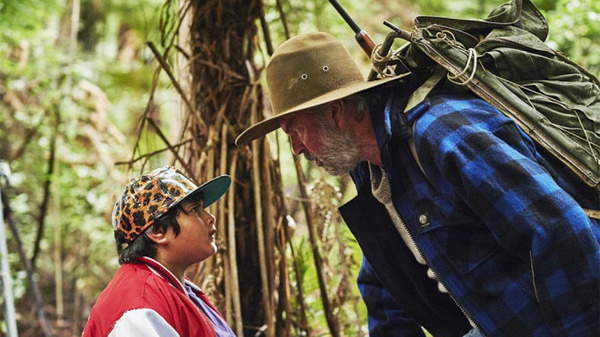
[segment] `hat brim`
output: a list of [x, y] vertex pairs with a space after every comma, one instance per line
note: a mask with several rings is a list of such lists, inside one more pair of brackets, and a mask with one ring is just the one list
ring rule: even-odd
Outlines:
[[280, 127], [280, 119], [292, 113], [296, 112], [347, 97], [353, 94], [361, 92], [389, 82], [405, 77], [408, 73], [392, 77], [364, 82], [357, 82], [336, 90], [328, 92], [304, 103], [283, 111], [274, 116], [270, 117], [251, 126], [245, 130], [236, 138], [235, 143], [239, 147], [247, 144], [253, 140], [263, 136], [272, 131]]
[[195, 189], [190, 192], [176, 203], [170, 206], [171, 208], [181, 203], [187, 199], [199, 193], [203, 193], [203, 207], [205, 208], [216, 202], [219, 198], [225, 194], [229, 188], [231, 184], [231, 180], [230, 176], [226, 175], [221, 175], [210, 180], [199, 186]]

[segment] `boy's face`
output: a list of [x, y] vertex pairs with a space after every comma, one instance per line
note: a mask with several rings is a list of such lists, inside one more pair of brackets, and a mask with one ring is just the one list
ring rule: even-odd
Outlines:
[[169, 250], [174, 263], [178, 264], [180, 268], [185, 269], [193, 264], [204, 260], [216, 254], [217, 250], [217, 246], [215, 241], [216, 227], [215, 217], [204, 209], [202, 200], [199, 202], [185, 201], [181, 204], [182, 210], [176, 217], [180, 227], [180, 233], [176, 236], [171, 227], [167, 231], [170, 241], [165, 248]]

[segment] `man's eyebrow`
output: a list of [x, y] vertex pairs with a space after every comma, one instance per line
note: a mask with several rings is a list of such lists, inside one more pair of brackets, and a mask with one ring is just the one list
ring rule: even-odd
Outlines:
[[289, 132], [291, 128], [291, 124], [293, 124], [289, 121], [283, 121], [279, 124], [281, 124], [281, 128], [285, 133], [289, 133]]

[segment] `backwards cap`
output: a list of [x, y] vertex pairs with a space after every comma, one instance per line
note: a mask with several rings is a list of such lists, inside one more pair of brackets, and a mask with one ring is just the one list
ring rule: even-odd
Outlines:
[[152, 225], [154, 221], [182, 202], [187, 198], [199, 193], [203, 194], [204, 207], [208, 207], [223, 195], [228, 189], [232, 179], [226, 175], [219, 176], [199, 186], [195, 185], [192, 181], [177, 169], [170, 165], [132, 179], [127, 185], [117, 200], [112, 212], [112, 225], [115, 232], [121, 232], [124, 236], [125, 240], [130, 243], [146, 229]]

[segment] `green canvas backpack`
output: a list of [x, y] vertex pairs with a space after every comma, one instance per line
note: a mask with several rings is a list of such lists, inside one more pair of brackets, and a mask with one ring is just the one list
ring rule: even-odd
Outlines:
[[[446, 79], [455, 85], [464, 86], [514, 120], [537, 143], [561, 161], [583, 181], [600, 193], [600, 81], [593, 75], [543, 43], [548, 34], [548, 26], [544, 17], [529, 0], [513, 0], [492, 11], [488, 17], [482, 20], [464, 20], [427, 16], [417, 17], [413, 31], [409, 33], [387, 23], [393, 30], [386, 39], [382, 48], [376, 49], [372, 56], [373, 67], [377, 76], [383, 76], [392, 69], [396, 73], [422, 71], [426, 69], [433, 74], [412, 99], [407, 108], [421, 100], [438, 80]], [[410, 41], [394, 52], [389, 54], [384, 50], [398, 37]], [[600, 211], [587, 210], [590, 216], [600, 219]]]

